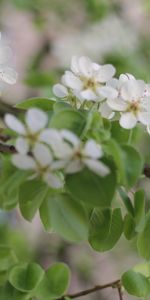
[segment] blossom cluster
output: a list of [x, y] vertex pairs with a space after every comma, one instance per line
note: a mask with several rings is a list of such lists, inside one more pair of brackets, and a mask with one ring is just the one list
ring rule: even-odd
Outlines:
[[24, 123], [11, 114], [5, 114], [5, 122], [8, 128], [16, 132], [18, 135], [15, 141], [16, 153], [12, 155], [12, 163], [18, 168], [24, 170], [29, 170], [32, 172], [30, 179], [40, 176], [51, 188], [62, 188], [64, 184], [64, 175], [79, 172], [85, 167], [89, 168], [93, 172], [100, 176], [105, 176], [109, 174], [109, 169], [103, 162], [99, 160], [103, 155], [103, 152], [101, 146], [91, 139], [84, 143], [72, 132], [65, 129], [59, 130], [51, 128], [48, 128], [48, 115], [39, 109], [35, 108], [31, 108], [26, 113]]
[[7, 85], [8, 84], [12, 85], [16, 83], [17, 78], [17, 74], [15, 70], [14, 69], [10, 67], [12, 59], [12, 52], [10, 47], [6, 45], [2, 42], [2, 36], [0, 32], [0, 94], [2, 91]]
[[75, 104], [77, 108], [82, 107], [88, 109], [91, 102], [94, 106], [97, 102], [96, 110], [97, 108], [103, 117], [110, 119], [119, 117], [119, 122], [122, 127], [126, 129], [131, 129], [136, 126], [138, 121], [147, 127], [148, 132], [150, 132], [150, 85], [145, 83], [143, 80], [138, 80], [132, 75], [127, 73], [120, 75], [119, 79], [115, 78], [115, 68], [111, 65], [100, 65], [92, 61], [87, 57], [79, 57], [73, 56], [71, 63], [71, 71], [66, 71], [61, 80], [61, 84], [54, 85], [53, 90], [54, 94], [58, 97]]

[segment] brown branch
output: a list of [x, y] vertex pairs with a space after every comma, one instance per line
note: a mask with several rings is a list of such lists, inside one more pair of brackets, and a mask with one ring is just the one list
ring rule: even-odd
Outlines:
[[7, 113], [11, 113], [15, 115], [17, 115], [24, 111], [23, 109], [19, 109], [15, 107], [10, 105], [3, 102], [1, 98], [0, 99], [0, 117], [2, 117]]
[[2, 143], [0, 143], [0, 153], [4, 153], [11, 154], [18, 152], [17, 151], [13, 145], [9, 145]]
[[117, 286], [119, 296], [119, 300], [123, 300], [123, 295], [122, 291], [121, 286], [122, 285], [118, 284], [118, 288]]
[[144, 166], [143, 173], [146, 177], [150, 178], [150, 164], [145, 164]]
[[[119, 289], [121, 289], [121, 285], [120, 280], [115, 280], [117, 281], [114, 281], [104, 285], [97, 285], [94, 287], [90, 289], [84, 290], [77, 293], [71, 294], [66, 295], [56, 300], [65, 300], [66, 296], [67, 297], [72, 299], [84, 296], [92, 293], [98, 291], [108, 288], [117, 288], [119, 292]], [[118, 298], [120, 299], [118, 300], [122, 300], [122, 298]], [[120, 295], [118, 296], [120, 297]], [[122, 297], [122, 294], [121, 295]]]

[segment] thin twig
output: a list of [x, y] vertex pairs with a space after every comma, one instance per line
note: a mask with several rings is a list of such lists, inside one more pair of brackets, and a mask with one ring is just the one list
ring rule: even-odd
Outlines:
[[118, 288], [119, 300], [123, 300], [123, 296], [121, 286], [119, 283], [117, 290]]
[[[90, 294], [94, 292], [108, 288], [115, 288], [119, 289], [120, 284], [120, 280], [115, 280], [117, 281], [114, 281], [104, 285], [97, 285], [94, 287], [90, 289], [84, 290], [73, 294], [69, 294], [58, 299], [56, 300], [65, 300], [66, 296], [67, 297], [72, 299], [84, 296]], [[122, 300], [122, 298], [118, 299], [121, 300]]]
[[17, 152], [17, 151], [13, 145], [9, 145], [2, 143], [0, 143], [0, 152], [3, 153], [7, 153], [12, 154]]

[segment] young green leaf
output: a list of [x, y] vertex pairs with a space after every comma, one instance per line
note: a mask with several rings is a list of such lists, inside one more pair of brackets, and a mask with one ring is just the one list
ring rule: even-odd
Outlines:
[[122, 277], [122, 283], [127, 292], [132, 295], [139, 297], [143, 297], [147, 296], [150, 292], [150, 283], [148, 279], [143, 275], [139, 273], [134, 272], [133, 270], [128, 270], [130, 271], [125, 272]]

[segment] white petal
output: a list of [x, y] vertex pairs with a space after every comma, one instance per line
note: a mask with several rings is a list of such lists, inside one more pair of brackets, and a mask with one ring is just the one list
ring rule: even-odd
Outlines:
[[84, 159], [84, 162], [87, 167], [92, 171], [98, 175], [102, 177], [107, 176], [110, 172], [109, 168], [103, 163], [97, 160], [91, 159]]
[[78, 74], [79, 74], [79, 58], [77, 56], [73, 56], [71, 60], [71, 69], [73, 73]]
[[123, 85], [121, 89], [121, 95], [124, 100], [128, 101], [137, 100], [141, 97], [142, 97], [143, 94], [145, 89], [145, 85], [144, 81], [140, 80], [129, 80], [127, 81], [123, 84]]
[[103, 153], [103, 152], [100, 145], [98, 144], [93, 140], [88, 140], [85, 145], [83, 151], [82, 149], [82, 154], [88, 157], [94, 158], [98, 158], [102, 157]]
[[61, 84], [58, 84], [54, 85], [53, 89], [53, 93], [58, 97], [60, 98], [64, 98], [64, 97], [68, 96], [68, 91], [66, 87]]
[[68, 164], [65, 169], [65, 172], [69, 174], [77, 173], [78, 172], [82, 170], [84, 166], [83, 165], [81, 161], [77, 159], [73, 160], [69, 163]]
[[132, 74], [128, 73], [124, 73], [126, 74], [122, 74], [119, 76], [119, 80], [121, 83], [125, 82], [129, 80], [135, 80], [135, 78]]
[[96, 100], [98, 97], [92, 90], [88, 89], [80, 92], [81, 97], [85, 99], [86, 100]]
[[109, 119], [112, 119], [113, 118], [115, 114], [112, 110], [105, 101], [104, 103], [102, 103], [99, 109], [100, 113], [101, 113], [102, 117]]
[[0, 64], [6, 64], [11, 57], [12, 56], [12, 52], [10, 48], [5, 46], [1, 47], [0, 48]]
[[43, 178], [46, 183], [51, 187], [55, 189], [58, 189], [63, 187], [64, 185], [64, 181], [62, 179], [59, 175], [48, 172], [44, 174], [44, 178]]
[[115, 72], [115, 68], [111, 65], [108, 64], [106, 65], [101, 66], [98, 72], [97, 73], [96, 77], [99, 82], [103, 83], [108, 81], [109, 80], [114, 76]]
[[64, 142], [62, 132], [64, 131], [59, 131], [55, 129], [44, 129], [39, 138], [39, 140], [44, 142], [48, 144], [51, 148], [54, 153], [54, 157], [55, 156], [58, 158], [64, 158], [71, 155], [72, 154], [72, 150], [70, 145]]
[[37, 162], [43, 167], [50, 165], [53, 160], [52, 154], [51, 153], [48, 147], [42, 144], [38, 143], [39, 144], [36, 144], [33, 150], [33, 154]]
[[52, 170], [59, 170], [64, 168], [68, 162], [67, 160], [56, 160], [52, 162], [50, 168]]
[[20, 137], [18, 137], [16, 141], [16, 142], [15, 146], [17, 151], [22, 154], [27, 154], [29, 150], [29, 144], [26, 138]]
[[17, 168], [25, 170], [32, 169], [30, 170], [34, 169], [32, 170], [36, 169], [36, 164], [33, 158], [29, 156], [21, 154], [14, 154], [12, 157], [12, 162]]
[[36, 108], [32, 108], [28, 110], [25, 117], [27, 125], [30, 131], [34, 133], [39, 131], [45, 127], [48, 122], [48, 115], [46, 113], [39, 109]]
[[76, 76], [72, 73], [67, 71], [66, 73], [65, 71], [65, 75], [63, 75], [62, 79], [66, 86], [72, 89], [79, 90], [81, 90], [83, 85], [82, 81]]
[[139, 112], [138, 115], [138, 119], [142, 124], [146, 125], [150, 125], [150, 112]]
[[8, 127], [14, 131], [20, 134], [25, 134], [26, 132], [25, 125], [24, 127], [23, 123], [14, 116], [10, 114], [6, 114], [4, 119], [7, 126]]
[[109, 99], [113, 99], [117, 98], [118, 94], [118, 91], [114, 88], [110, 86], [106, 85], [108, 86], [106, 86], [99, 88], [99, 91], [100, 95], [101, 95], [105, 98]]
[[118, 111], [124, 111], [126, 110], [128, 106], [127, 102], [123, 101], [121, 98], [118, 98], [114, 99], [108, 99], [107, 102], [108, 106], [113, 110]]
[[17, 74], [13, 69], [8, 67], [3, 67], [5, 68], [0, 68], [0, 79], [5, 82], [12, 85], [16, 83], [17, 79]]
[[122, 127], [126, 129], [133, 129], [131, 128], [135, 127], [136, 123], [137, 123], [137, 119], [134, 115], [133, 113], [129, 112], [125, 113], [122, 114], [119, 122], [121, 126]]
[[85, 56], [79, 58], [79, 68], [82, 75], [88, 78], [92, 76], [93, 71], [92, 64], [91, 60], [87, 57], [83, 57]]
[[72, 132], [68, 130], [64, 129], [60, 131], [62, 137], [74, 146], [76, 147], [77, 146], [80, 144], [80, 139], [76, 136], [78, 135], [76, 135]]
[[111, 78], [108, 82], [107, 80], [106, 86], [110, 86], [117, 90], [118, 90], [119, 84], [119, 80], [116, 78]]

